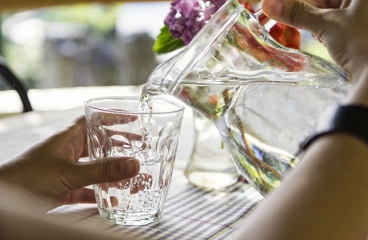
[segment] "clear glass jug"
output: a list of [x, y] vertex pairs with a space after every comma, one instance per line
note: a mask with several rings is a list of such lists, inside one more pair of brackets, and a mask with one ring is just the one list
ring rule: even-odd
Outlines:
[[279, 185], [284, 175], [298, 163], [297, 152], [300, 142], [312, 132], [315, 122], [326, 108], [339, 102], [344, 98], [348, 84], [347, 76], [340, 67], [317, 57], [304, 52], [285, 48], [274, 40], [256, 18], [235, 0], [230, 0], [216, 13], [185, 49], [172, 58], [158, 66], [152, 73], [144, 89], [144, 94], [171, 94], [212, 121], [217, 128], [232, 159], [244, 177], [263, 195]]

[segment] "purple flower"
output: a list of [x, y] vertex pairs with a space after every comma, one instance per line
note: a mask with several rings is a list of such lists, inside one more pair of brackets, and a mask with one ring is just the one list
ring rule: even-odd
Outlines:
[[216, 12], [225, 2], [227, 0], [174, 0], [171, 4], [171, 9], [164, 22], [168, 27], [171, 33], [175, 38], [180, 39], [180, 37], [187, 46], [194, 37], [201, 29], [204, 25]]

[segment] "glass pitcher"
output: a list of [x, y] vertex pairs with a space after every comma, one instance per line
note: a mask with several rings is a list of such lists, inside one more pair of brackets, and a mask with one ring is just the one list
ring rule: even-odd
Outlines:
[[156, 68], [152, 73], [144, 89], [143, 95], [168, 94], [174, 96], [213, 122], [220, 134], [228, 152], [241, 173], [263, 196], [280, 184], [283, 176], [298, 163], [297, 152], [300, 142], [312, 132], [315, 122], [326, 108], [339, 102], [345, 97], [348, 84], [347, 76], [341, 68], [320, 58], [301, 51], [285, 48], [273, 39], [253, 14], [249, 12], [235, 0], [231, 0], [224, 4], [185, 49]]

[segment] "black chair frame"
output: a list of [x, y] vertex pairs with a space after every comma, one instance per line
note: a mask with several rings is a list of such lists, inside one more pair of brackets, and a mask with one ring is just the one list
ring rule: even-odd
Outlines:
[[28, 112], [33, 110], [30, 101], [28, 97], [27, 90], [24, 86], [13, 73], [6, 65], [4, 59], [0, 57], [0, 73], [3, 77], [7, 85], [8, 85], [15, 90], [18, 94], [22, 102], [23, 106], [23, 112]]

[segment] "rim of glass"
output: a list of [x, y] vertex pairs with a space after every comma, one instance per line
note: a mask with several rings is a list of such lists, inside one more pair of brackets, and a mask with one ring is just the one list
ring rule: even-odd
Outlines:
[[166, 102], [178, 108], [178, 109], [170, 111], [158, 111], [160, 112], [154, 111], [149, 113], [136, 111], [130, 111], [120, 110], [108, 109], [95, 106], [91, 105], [92, 102], [100, 101], [105, 100], [120, 100], [139, 101], [141, 97], [131, 96], [109, 96], [105, 97], [100, 97], [92, 98], [84, 102], [84, 107], [89, 108], [105, 112], [116, 113], [144, 115], [147, 114], [153, 114], [157, 115], [162, 114], [168, 114], [180, 112], [184, 111], [185, 107], [185, 106], [176, 102], [166, 99], [159, 97], [152, 96], [153, 101], [157, 100]]

